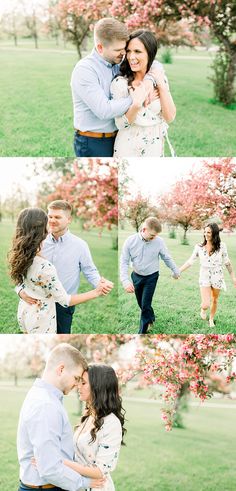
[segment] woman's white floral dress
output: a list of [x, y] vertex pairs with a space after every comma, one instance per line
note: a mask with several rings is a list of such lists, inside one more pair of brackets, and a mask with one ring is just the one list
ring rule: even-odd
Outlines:
[[[143, 107], [139, 110], [135, 119], [130, 125], [125, 115], [115, 118], [115, 123], [119, 131], [117, 134], [114, 147], [114, 157], [159, 157], [163, 156], [164, 148], [164, 138], [167, 133], [168, 126], [162, 117], [160, 99], [158, 98], [151, 102], [147, 107]], [[126, 77], [119, 76], [113, 80], [111, 86], [111, 94], [113, 99], [117, 99], [129, 96], [128, 82]]]
[[191, 265], [199, 256], [200, 264], [200, 268], [199, 283], [200, 287], [212, 287], [218, 289], [222, 289], [226, 290], [226, 287], [223, 274], [223, 266], [229, 264], [230, 262], [228, 255], [226, 244], [221, 242], [220, 249], [209, 255], [205, 247], [198, 244], [196, 245], [192, 254], [188, 261]]
[[57, 302], [64, 307], [68, 307], [71, 296], [67, 294], [58, 278], [55, 267], [47, 260], [40, 256], [36, 256], [33, 261], [27, 272], [27, 275], [22, 286], [25, 292], [31, 297], [39, 299], [39, 304], [30, 305], [22, 300], [21, 299], [18, 308], [18, 320], [21, 330], [28, 333], [57, 333], [56, 312], [55, 302]]
[[[104, 422], [101, 428], [96, 434], [96, 440], [90, 444], [91, 438], [90, 430], [80, 433], [80, 426], [76, 429], [74, 436], [75, 460], [82, 465], [91, 466], [97, 466], [106, 478], [105, 485], [98, 491], [116, 491], [110, 473], [115, 469], [118, 459], [122, 437], [122, 430], [120, 420], [112, 413], [104, 418]], [[95, 487], [91, 490], [95, 491]]]

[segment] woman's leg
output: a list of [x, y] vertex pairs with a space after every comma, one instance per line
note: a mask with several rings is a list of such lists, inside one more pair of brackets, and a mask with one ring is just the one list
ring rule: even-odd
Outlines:
[[201, 312], [200, 314], [202, 319], [206, 319], [206, 313], [208, 308], [210, 308], [211, 298], [211, 287], [200, 287], [201, 299]]
[[211, 290], [211, 300], [210, 313], [210, 317], [209, 322], [212, 323], [213, 321], [213, 325], [210, 327], [214, 327], [214, 317], [217, 310], [218, 300], [220, 293], [220, 289], [217, 289], [212, 287]]

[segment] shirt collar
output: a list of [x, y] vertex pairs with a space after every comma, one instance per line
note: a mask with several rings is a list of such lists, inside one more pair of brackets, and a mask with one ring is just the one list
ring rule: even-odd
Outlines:
[[57, 239], [56, 240], [51, 232], [49, 235], [50, 240], [54, 243], [63, 242], [65, 242], [66, 241], [70, 234], [69, 230], [66, 230], [68, 231]]
[[146, 243], [147, 243], [151, 242], [143, 238], [142, 234], [140, 233], [142, 232], [138, 232], [138, 235], [141, 240]]
[[113, 69], [113, 66], [117, 66], [118, 65], [113, 65], [102, 57], [97, 51], [95, 48], [93, 48], [92, 53], [93, 57], [103, 64], [109, 68]]
[[33, 385], [36, 387], [45, 389], [50, 393], [54, 395], [62, 402], [63, 400], [63, 395], [62, 391], [53, 385], [47, 382], [40, 378], [37, 378], [34, 383]]

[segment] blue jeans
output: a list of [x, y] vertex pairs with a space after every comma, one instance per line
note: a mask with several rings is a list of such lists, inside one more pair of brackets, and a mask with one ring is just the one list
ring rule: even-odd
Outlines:
[[57, 334], [70, 334], [71, 332], [71, 328], [73, 316], [75, 309], [75, 307], [73, 306], [65, 308], [60, 305], [60, 304], [56, 303], [56, 307], [57, 325]]
[[[43, 489], [39, 487], [37, 488], [33, 488], [29, 486], [25, 485], [20, 481], [20, 485], [19, 486], [18, 491], [36, 491], [38, 488], [38, 490]], [[51, 488], [51, 491], [65, 491], [67, 490], [62, 490], [64, 489], [57, 487], [53, 487], [55, 488]]]
[[79, 135], [75, 130], [74, 137], [74, 149], [76, 157], [112, 157], [113, 155], [114, 144], [115, 140], [115, 136], [107, 138], [105, 137], [100, 138], [88, 137], [83, 135]]
[[136, 298], [141, 311], [140, 321], [139, 334], [145, 334], [147, 331], [148, 325], [155, 321], [155, 315], [152, 306], [152, 301], [153, 295], [155, 290], [159, 275], [159, 271], [155, 272], [155, 273], [145, 276], [140, 275], [134, 272], [132, 272], [131, 276], [133, 283], [135, 291]]

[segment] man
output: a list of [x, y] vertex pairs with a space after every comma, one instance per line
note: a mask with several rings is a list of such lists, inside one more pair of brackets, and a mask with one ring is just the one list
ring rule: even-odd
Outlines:
[[[80, 489], [101, 487], [105, 483], [103, 479], [92, 480], [84, 477], [63, 464], [64, 459], [73, 460], [73, 435], [66, 411], [63, 406], [63, 395], [67, 395], [72, 389], [77, 387], [79, 381], [88, 364], [77, 349], [66, 343], [61, 343], [50, 352], [42, 378], [37, 379], [28, 393], [22, 407], [19, 420], [17, 436], [17, 449], [20, 468], [20, 485], [18, 491], [29, 491], [37, 489], [46, 489], [76, 491]], [[37, 467], [32, 464], [32, 458], [36, 459]]]
[[[102, 278], [93, 262], [89, 248], [86, 242], [73, 234], [67, 229], [72, 219], [72, 208], [70, 204], [63, 200], [56, 200], [49, 204], [48, 209], [48, 223], [49, 233], [43, 245], [42, 251], [42, 255], [56, 267], [58, 276], [63, 286], [69, 295], [77, 293], [80, 282], [80, 272], [82, 271], [88, 282], [95, 288], [101, 282], [103, 286], [103, 293], [106, 294], [110, 292], [113, 287], [113, 283]], [[75, 306], [65, 308], [56, 303], [57, 325], [57, 333], [70, 333], [73, 314], [75, 310]], [[37, 300], [30, 298], [24, 291], [19, 288], [18, 293], [21, 298], [31, 304], [37, 302]]]
[[[149, 217], [144, 222], [139, 232], [129, 237], [124, 244], [122, 251], [120, 265], [120, 277], [126, 293], [135, 293], [137, 301], [141, 311], [139, 334], [146, 334], [148, 330], [155, 320], [155, 315], [152, 306], [152, 300], [158, 279], [159, 275], [159, 257], [163, 260], [167, 267], [172, 270], [174, 279], [178, 279], [180, 275], [179, 270], [170, 256], [163, 240], [158, 235], [161, 231], [161, 225], [155, 217]], [[130, 261], [132, 262], [133, 270], [131, 275], [132, 283], [129, 279], [128, 270]]]
[[[115, 138], [117, 130], [114, 119], [116, 117], [121, 116], [126, 112], [133, 102], [131, 96], [125, 97], [118, 100], [110, 100], [110, 86], [113, 79], [119, 72], [119, 66], [125, 54], [126, 43], [129, 37], [127, 28], [124, 24], [113, 18], [104, 18], [97, 22], [94, 29], [94, 40], [95, 46], [91, 54], [78, 62], [73, 70], [71, 82], [73, 104], [74, 108], [74, 126], [75, 130], [74, 143], [75, 154], [79, 157], [112, 157]], [[147, 90], [147, 94], [153, 91], [153, 84], [154, 80], [151, 75], [146, 75], [145, 86]], [[138, 87], [137, 91], [144, 90]]]

